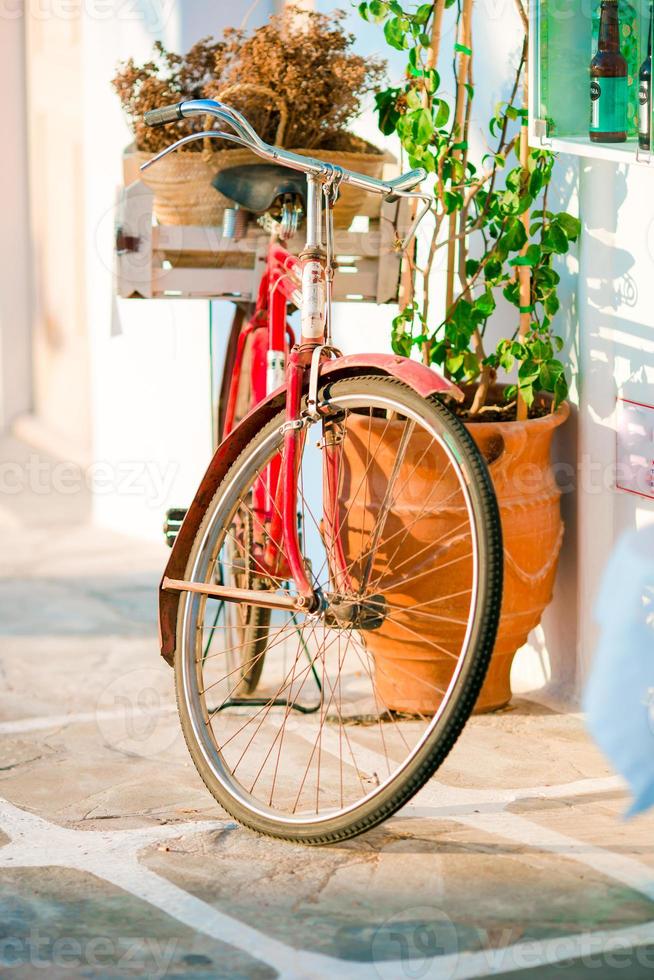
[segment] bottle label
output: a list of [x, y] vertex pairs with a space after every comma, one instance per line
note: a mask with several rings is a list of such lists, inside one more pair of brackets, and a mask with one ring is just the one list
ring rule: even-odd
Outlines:
[[638, 112], [639, 126], [639, 135], [649, 140], [650, 130], [650, 83], [646, 80], [641, 80], [639, 86], [639, 108]]
[[590, 131], [597, 133], [608, 133], [625, 132], [627, 127], [627, 77], [602, 77], [591, 79], [590, 91], [591, 109]]

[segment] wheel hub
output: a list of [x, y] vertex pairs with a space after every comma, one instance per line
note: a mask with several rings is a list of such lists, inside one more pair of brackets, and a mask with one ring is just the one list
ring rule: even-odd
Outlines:
[[336, 594], [325, 594], [322, 618], [325, 625], [338, 628], [351, 628], [359, 630], [375, 630], [381, 627], [387, 615], [387, 610], [384, 596], [380, 594], [369, 595], [364, 597], [352, 596], [344, 596]]

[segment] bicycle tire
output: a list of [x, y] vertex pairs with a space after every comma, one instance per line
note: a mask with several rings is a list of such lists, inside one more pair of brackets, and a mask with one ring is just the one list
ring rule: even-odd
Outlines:
[[[425, 399], [399, 381], [385, 376], [364, 374], [331, 383], [320, 395], [328, 399], [336, 394], [350, 391], [389, 392], [409, 411], [420, 414], [445, 432], [468, 477], [481, 555], [477, 613], [472, 632], [470, 649], [458, 675], [452, 697], [445, 705], [435, 726], [401, 775], [352, 812], [327, 818], [322, 822], [290, 827], [284, 822], [256, 812], [225, 789], [208, 764], [196, 736], [184, 685], [185, 658], [184, 631], [184, 607], [189, 594], [181, 594], [175, 661], [177, 703], [183, 732], [190, 754], [203, 781], [218, 803], [239, 822], [257, 832], [286, 840], [316, 845], [346, 840], [376, 826], [406, 804], [437, 770], [452, 749], [472, 711], [485, 677], [496, 634], [501, 604], [503, 555], [499, 512], [487, 466], [472, 438], [460, 420], [436, 397]], [[190, 555], [185, 575], [190, 578], [207, 530], [219, 508], [229, 506], [227, 495], [247, 479], [243, 477], [258, 448], [284, 421], [283, 411], [261, 430], [235, 460], [208, 507]]]

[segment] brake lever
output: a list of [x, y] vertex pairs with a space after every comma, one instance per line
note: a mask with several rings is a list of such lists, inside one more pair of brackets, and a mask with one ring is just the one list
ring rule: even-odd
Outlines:
[[407, 250], [416, 234], [418, 227], [422, 220], [432, 208], [433, 200], [431, 196], [418, 192], [405, 192], [399, 191], [392, 195], [396, 198], [406, 198], [423, 201], [424, 205], [414, 219], [405, 237], [399, 245], [397, 250], [403, 252]]
[[249, 144], [242, 138], [230, 133], [219, 130], [209, 130], [188, 135], [178, 140], [166, 148], [144, 163], [140, 165], [140, 171], [144, 171], [170, 153], [179, 148], [195, 140], [210, 138], [219, 138], [231, 141], [248, 148]]

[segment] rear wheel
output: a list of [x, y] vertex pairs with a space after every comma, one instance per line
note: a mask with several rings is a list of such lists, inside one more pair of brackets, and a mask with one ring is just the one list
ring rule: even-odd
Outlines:
[[[238, 820], [262, 833], [308, 843], [324, 843], [349, 838], [377, 824], [407, 802], [443, 762], [469, 716], [484, 678], [495, 636], [501, 597], [502, 548], [498, 511], [486, 466], [464, 426], [438, 400], [426, 400], [392, 378], [368, 376], [336, 381], [319, 392], [324, 418], [307, 429], [298, 481], [298, 518], [303, 555], [323, 604], [315, 614], [275, 609], [260, 636], [253, 666], [262, 675], [254, 698], [244, 697], [243, 638], [236, 637], [224, 607], [238, 605], [191, 592], [181, 593], [175, 666], [179, 710], [184, 733], [196, 767], [217, 801]], [[269, 541], [275, 501], [265, 510], [254, 510], [255, 486], [282, 449], [282, 412], [241, 453], [218, 488], [198, 532], [185, 574], [189, 582], [216, 582], [216, 568], [232, 575], [249, 563], [263, 596], [292, 597], [296, 594], [280, 563], [277, 574], [263, 565], [261, 548]], [[254, 532], [250, 539], [236, 531], [247, 512]]]
[[[242, 695], [252, 694], [256, 689], [262, 673], [270, 623], [270, 609], [244, 604], [225, 603], [217, 605], [217, 612], [223, 613], [227, 627], [226, 638], [230, 654], [229, 659], [232, 670], [239, 662], [241, 682], [235, 693]], [[254, 589], [263, 584], [257, 575], [253, 558], [254, 538], [251, 505], [239, 508], [226, 544], [227, 561], [220, 565], [220, 583], [238, 588]], [[209, 656], [216, 630], [212, 630], [205, 643], [204, 657]]]

